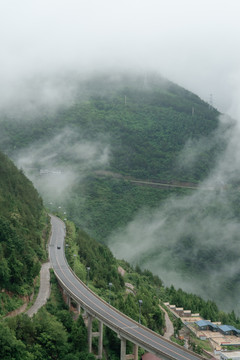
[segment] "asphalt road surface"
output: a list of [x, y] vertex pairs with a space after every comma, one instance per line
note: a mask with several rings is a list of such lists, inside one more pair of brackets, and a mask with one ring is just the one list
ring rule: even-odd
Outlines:
[[198, 360], [203, 358], [196, 354], [163, 338], [163, 337], [132, 320], [102, 300], [97, 296], [83, 283], [73, 274], [68, 265], [65, 258], [64, 249], [65, 225], [60, 219], [51, 215], [52, 233], [49, 248], [50, 260], [55, 273], [60, 282], [63, 286], [70, 293], [72, 298], [79, 302], [90, 314], [101, 320], [104, 324], [112, 329], [121, 336], [137, 344], [146, 350], [155, 354], [158, 356], [164, 356], [165, 358], [183, 360]]
[[49, 270], [50, 266], [50, 262], [47, 262], [42, 265], [40, 273], [40, 287], [38, 295], [36, 300], [32, 307], [25, 313], [31, 317], [46, 303], [50, 295], [50, 275]]

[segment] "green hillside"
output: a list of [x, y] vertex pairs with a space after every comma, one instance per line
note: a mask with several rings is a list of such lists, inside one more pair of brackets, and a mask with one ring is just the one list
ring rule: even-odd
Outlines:
[[[216, 152], [220, 150], [223, 145], [214, 143], [210, 146], [201, 149], [197, 156], [197, 163], [189, 168], [183, 164], [179, 165], [178, 157], [180, 152], [187, 143], [189, 153], [194, 152], [196, 145], [196, 141], [202, 138], [211, 139], [214, 131], [218, 126], [218, 112], [192, 93], [158, 76], [149, 75], [148, 77], [123, 75], [116, 79], [109, 75], [92, 77], [89, 81], [79, 82], [78, 92], [73, 99], [73, 104], [52, 114], [43, 110], [39, 115], [33, 118], [9, 119], [6, 114], [1, 116], [1, 126], [2, 136], [1, 147], [10, 154], [14, 156], [16, 150], [25, 148], [34, 142], [51, 140], [62, 131], [69, 129], [75, 134], [70, 138], [64, 139], [63, 144], [69, 145], [67, 141], [72, 140], [74, 145], [77, 141], [95, 141], [109, 146], [110, 156], [107, 166], [111, 170], [142, 178], [152, 178], [165, 180], [178, 179], [184, 179], [188, 181], [198, 181], [206, 176], [213, 165]], [[55, 165], [63, 166], [75, 159], [72, 154], [66, 154], [63, 148], [58, 149], [58, 153], [54, 161]], [[39, 161], [34, 164], [41, 166]]]
[[[167, 182], [176, 181], [198, 182], [207, 176], [224, 148], [224, 142], [215, 139], [215, 131], [219, 126], [218, 112], [192, 93], [158, 76], [152, 75], [147, 76], [123, 74], [115, 76], [104, 74], [79, 82], [78, 91], [73, 98], [71, 106], [66, 106], [53, 113], [44, 110], [32, 118], [10, 119], [4, 114], [0, 120], [2, 138], [0, 145], [12, 158], [22, 166], [26, 174], [32, 179], [46, 201], [53, 202], [55, 207], [61, 203], [74, 221], [92, 234], [95, 238], [104, 242], [109, 234], [120, 225], [126, 224], [142, 205], [156, 206], [156, 202], [168, 197], [169, 192], [151, 190], [152, 195], [148, 198], [148, 190], [139, 189], [137, 197], [133, 186], [131, 190], [128, 183], [115, 180], [96, 182], [95, 170], [108, 170], [137, 178], [155, 180]], [[63, 171], [58, 179], [47, 176], [39, 176], [39, 170], [51, 168]], [[66, 186], [56, 194], [58, 180], [64, 182]], [[120, 196], [130, 196], [131, 200], [126, 206]], [[188, 154], [187, 160], [181, 155], [183, 150]], [[98, 228], [105, 222], [105, 230]], [[55, 182], [55, 186], [49, 187], [49, 182]], [[106, 225], [106, 211], [109, 220]]]
[[46, 254], [45, 247], [47, 239], [43, 232], [46, 222], [46, 215], [44, 215], [42, 200], [30, 181], [25, 176], [22, 172], [18, 170], [12, 162], [2, 153], [0, 153], [0, 286], [2, 290], [1, 294], [0, 313], [3, 314], [8, 311], [15, 305], [11, 304], [11, 296], [8, 297], [9, 292], [13, 294], [26, 295], [31, 293], [34, 279], [38, 274], [40, 269], [40, 261], [46, 259]]
[[[125, 261], [116, 260], [108, 248], [100, 244], [80, 229], [76, 229], [73, 223], [68, 221], [66, 225], [67, 235], [66, 241], [68, 245], [66, 252], [69, 263], [80, 279], [89, 285], [88, 287], [112, 305], [137, 321], [141, 318], [141, 323], [162, 335], [165, 325], [163, 313], [159, 306], [167, 301], [179, 307], [190, 309], [194, 312], [199, 312], [205, 318], [214, 321], [220, 321], [225, 324], [231, 324], [239, 329], [240, 321], [233, 311], [228, 314], [220, 311], [213, 301], [205, 301], [197, 295], [184, 293], [181, 289], [177, 290], [173, 287], [165, 287], [159, 277], [146, 270], [142, 271], [139, 267], [133, 267]], [[70, 311], [64, 302], [55, 277], [52, 272], [51, 277], [51, 295], [46, 304], [32, 319], [25, 315], [0, 320], [0, 338], [1, 342], [0, 353], [1, 359], [8, 359], [9, 355], [15, 359], [37, 360], [42, 359], [81, 360], [94, 359], [93, 354], [87, 354], [87, 329], [81, 316], [76, 320], [76, 313]], [[110, 359], [115, 360], [119, 359], [120, 347], [120, 340], [116, 333], [104, 326], [103, 335], [104, 359]], [[172, 317], [175, 335], [182, 328], [182, 323]], [[198, 343], [195, 337], [191, 337], [192, 349], [201, 354], [202, 348], [193, 345]], [[98, 345], [97, 338], [93, 342], [93, 353], [97, 353]], [[98, 322], [93, 320], [93, 330], [98, 331]], [[128, 342], [127, 347], [128, 354], [132, 352], [132, 344]], [[140, 316], [138, 299], [142, 299], [141, 314]], [[144, 349], [139, 349], [139, 356], [144, 353]], [[72, 310], [76, 305], [72, 300]], [[110, 291], [109, 282], [113, 283]], [[85, 268], [90, 267], [89, 274]], [[171, 339], [177, 341], [175, 337]]]
[[[110, 142], [111, 153], [109, 166], [111, 170], [140, 178], [173, 179], [172, 178], [200, 181], [206, 175], [214, 160], [213, 154], [215, 149], [202, 150], [198, 160], [198, 164], [195, 168], [182, 171], [177, 165], [177, 159], [187, 140], [191, 139], [194, 148], [194, 140], [204, 136], [210, 137], [213, 130], [217, 128], [218, 122], [217, 118], [218, 114], [215, 110], [209, 109], [208, 105], [189, 92], [168, 82], [161, 83], [161, 79], [152, 79], [152, 83], [145, 89], [140, 78], [138, 82], [127, 84], [122, 88], [105, 95], [92, 96], [87, 103], [77, 103], [69, 109], [61, 113], [58, 122], [68, 126], [73, 126], [74, 131], [78, 132], [84, 139], [98, 139], [100, 134], [104, 134]], [[193, 151], [190, 144], [189, 151]], [[194, 107], [194, 115], [192, 112]]]
[[[237, 181], [225, 184], [216, 177], [208, 190], [196, 191], [196, 187], [210, 174], [226, 149], [226, 131], [230, 129], [230, 122], [220, 122], [218, 111], [190, 92], [156, 75], [103, 74], [79, 81], [71, 104], [65, 105], [56, 110], [42, 109], [36, 114], [21, 117], [21, 112], [14, 119], [6, 113], [0, 115], [0, 147], [21, 167], [37, 188], [50, 211], [57, 212], [70, 219], [98, 241], [109, 245], [116, 255], [160, 275], [166, 283], [181, 286], [186, 290], [192, 289], [206, 298], [210, 297], [221, 301], [221, 306], [232, 309], [238, 296], [238, 249], [235, 245], [238, 238], [239, 211]], [[132, 178], [166, 183], [196, 186], [192, 189], [139, 186], [131, 182]], [[205, 285], [206, 276], [209, 280], [208, 289]]]

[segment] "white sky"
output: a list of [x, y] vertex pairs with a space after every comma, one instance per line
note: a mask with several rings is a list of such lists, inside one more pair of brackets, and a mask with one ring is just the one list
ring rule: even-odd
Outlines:
[[235, 116], [239, 114], [238, 101], [240, 94], [240, 48], [239, 44], [240, 26], [240, 0], [20, 0], [0, 0], [0, 43], [1, 47], [0, 68], [1, 94], [8, 91], [13, 93], [14, 81], [40, 73], [50, 73], [72, 69], [80, 72], [86, 70], [123, 68], [147, 71], [154, 70], [173, 81], [196, 93], [208, 102], [213, 93], [213, 104], [221, 111], [226, 111]]

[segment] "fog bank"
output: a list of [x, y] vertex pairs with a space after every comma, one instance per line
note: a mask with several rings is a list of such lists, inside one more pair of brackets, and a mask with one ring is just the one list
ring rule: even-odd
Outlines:
[[[239, 125], [237, 121], [234, 127], [223, 133], [228, 144], [224, 156], [220, 158], [216, 167], [208, 178], [200, 185], [199, 189], [183, 197], [172, 197], [155, 209], [142, 209], [135, 218], [124, 228], [120, 229], [110, 237], [108, 244], [117, 258], [123, 258], [132, 263], [148, 269], [159, 275], [166, 285], [173, 285], [178, 288], [201, 295], [206, 299], [211, 299], [215, 301], [226, 310], [240, 310], [236, 304], [239, 294], [238, 282], [240, 261], [239, 252], [239, 238], [240, 228], [238, 207], [239, 195], [240, 160]], [[190, 155], [183, 151], [180, 161], [188, 161]], [[226, 118], [222, 116], [221, 121], [225, 124]], [[190, 161], [194, 162], [194, 155]]]

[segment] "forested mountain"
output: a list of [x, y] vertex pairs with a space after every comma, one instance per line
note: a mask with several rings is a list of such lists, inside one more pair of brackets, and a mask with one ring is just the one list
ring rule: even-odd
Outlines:
[[[122, 184], [116, 181], [106, 181], [96, 178], [96, 170], [106, 170], [137, 178], [168, 182], [177, 181], [198, 182], [205, 178], [216, 162], [225, 145], [223, 139], [216, 138], [216, 131], [219, 125], [218, 112], [195, 95], [188, 91], [155, 74], [145, 75], [120, 74], [116, 75], [103, 74], [91, 77], [79, 83], [71, 105], [64, 106], [52, 112], [44, 108], [36, 114], [21, 115], [21, 112], [13, 118], [4, 113], [0, 120], [1, 137], [0, 145], [24, 170], [27, 175], [32, 179], [46, 201], [54, 203], [55, 207], [61, 203], [72, 219], [99, 240], [105, 242], [112, 231], [130, 220], [135, 212], [144, 205], [155, 205], [157, 201], [169, 196], [169, 191], [138, 190], [126, 183]], [[126, 208], [124, 198], [132, 198]], [[54, 170], [59, 172], [58, 176], [53, 174]], [[104, 223], [104, 228], [98, 228]]]
[[[105, 74], [94, 77], [79, 83], [78, 90], [72, 100], [72, 106], [62, 106], [59, 110], [52, 113], [43, 108], [36, 114], [25, 116], [19, 119], [20, 114], [15, 118], [9, 118], [6, 113], [1, 115], [1, 147], [12, 156], [22, 148], [26, 148], [34, 142], [53, 141], [56, 135], [62, 134], [67, 136], [62, 143], [67, 146], [89, 141], [102, 144], [99, 150], [103, 151], [107, 146], [110, 153], [106, 167], [115, 171], [142, 178], [152, 178], [166, 180], [175, 178], [190, 181], [198, 181], [206, 176], [216, 159], [213, 155], [222, 147], [223, 143], [209, 142], [212, 146], [203, 147], [197, 155], [198, 159], [197, 163], [190, 167], [179, 164], [178, 157], [187, 142], [189, 153], [195, 149], [196, 141], [202, 138], [213, 140], [213, 132], [219, 126], [218, 111], [192, 93], [158, 76], [150, 75], [146, 76], [128, 75], [114, 76]], [[70, 161], [76, 160], [75, 148], [70, 155], [64, 148], [58, 148], [52, 164], [64, 167]], [[91, 149], [83, 148], [84, 155], [76, 159], [81, 161]], [[39, 167], [43, 165], [39, 158], [33, 162]], [[51, 149], [56, 152], [55, 142]], [[97, 167], [103, 168], [101, 163]]]
[[[71, 103], [64, 104], [59, 108], [49, 106], [33, 112], [23, 112], [32, 104], [25, 104], [13, 112], [6, 110], [0, 114], [0, 146], [24, 171], [34, 183], [51, 211], [59, 211], [100, 242], [108, 244], [117, 257], [124, 258], [135, 265], [140, 263], [142, 268], [147, 268], [160, 275], [164, 282], [201, 295], [206, 298], [217, 299], [219, 304], [228, 310], [234, 308], [239, 291], [238, 254], [239, 215], [238, 168], [232, 155], [236, 150], [233, 142], [228, 143], [235, 125], [229, 118], [221, 121], [219, 112], [197, 96], [175, 84], [157, 75], [104, 74], [78, 80]], [[163, 188], [136, 186], [131, 179], [137, 179], [183, 185], [182, 188]], [[196, 185], [192, 190], [184, 185]]]
[[[67, 221], [66, 253], [69, 263], [77, 275], [95, 292], [112, 305], [137, 321], [141, 318], [141, 323], [162, 335], [165, 324], [163, 313], [159, 306], [159, 300], [161, 305], [166, 301], [190, 309], [194, 312], [199, 312], [205, 318], [230, 324], [239, 327], [240, 321], [233, 311], [229, 314], [220, 311], [213, 301], [205, 301], [198, 296], [186, 293], [180, 289], [176, 290], [173, 286], [165, 287], [159, 277], [146, 270], [142, 271], [139, 266], [133, 267], [125, 261], [117, 260], [106, 246], [100, 244], [81, 230], [76, 228], [72, 222]], [[25, 315], [20, 315], [16, 317], [3, 319], [0, 323], [0, 337], [1, 341], [0, 354], [1, 359], [9, 358], [14, 359], [36, 360], [43, 359], [79, 360], [94, 359], [94, 354], [87, 354], [87, 329], [81, 316], [77, 320], [74, 311], [74, 300], [70, 311], [64, 302], [55, 277], [51, 273], [51, 296], [46, 305], [31, 319]], [[104, 352], [104, 359], [119, 360], [120, 346], [120, 340], [115, 332], [104, 326], [103, 342]], [[181, 329], [182, 325], [178, 320], [173, 321], [175, 335]], [[200, 343], [192, 334], [189, 339], [192, 345]], [[97, 353], [98, 342], [93, 340], [93, 352]], [[132, 344], [127, 342], [127, 352], [132, 353]], [[93, 321], [93, 330], [98, 331], [98, 322]], [[200, 354], [202, 349], [200, 345], [193, 347]], [[141, 314], [139, 312], [139, 299], [142, 299]], [[139, 356], [144, 353], [144, 349], [139, 349]], [[204, 344], [204, 348], [212, 349], [210, 345]], [[171, 340], [177, 341], [174, 335]], [[91, 271], [86, 271], [89, 266]], [[109, 281], [112, 285], [110, 290]]]
[[[239, 327], [240, 321], [233, 311], [229, 314], [221, 312], [213, 301], [205, 301], [199, 297], [171, 287], [165, 287], [159, 277], [153, 274], [148, 270], [143, 270], [138, 266], [134, 267], [124, 261], [117, 260], [106, 246], [98, 243], [81, 229], [76, 228], [72, 222], [67, 221], [67, 258], [76, 273], [83, 281], [87, 282], [90, 288], [117, 308], [138, 322], [139, 316], [138, 300], [142, 299], [141, 323], [162, 334], [164, 326], [163, 314], [158, 306], [160, 302], [168, 301], [200, 313], [204, 317], [212, 320], [225, 322]], [[46, 215], [43, 209], [42, 201], [32, 184], [14, 165], [4, 154], [0, 153], [0, 206], [1, 212], [0, 221], [1, 276], [0, 280], [1, 288], [1, 315], [4, 315], [18, 305], [16, 295], [29, 294], [32, 289], [33, 279], [39, 273], [40, 261], [46, 258], [45, 246], [48, 235], [46, 225]], [[93, 355], [87, 353], [87, 332], [81, 316], [76, 322], [63, 302], [53, 275], [52, 277], [52, 294], [45, 307], [32, 319], [25, 315], [18, 315], [17, 317], [1, 319], [0, 324], [0, 356], [3, 360], [8, 358], [21, 360], [58, 359], [66, 360], [73, 359], [94, 359]], [[116, 334], [105, 327], [104, 332], [104, 351], [113, 359], [118, 359], [120, 343]], [[180, 324], [176, 320], [174, 324], [176, 333], [179, 329]], [[128, 344], [128, 351], [131, 351], [131, 344]], [[90, 266], [90, 273], [86, 271]], [[113, 288], [109, 289], [109, 282]], [[201, 351], [200, 347], [196, 348]]]
[[44, 235], [43, 231], [46, 226], [46, 215], [43, 208], [42, 200], [30, 181], [26, 177], [23, 172], [18, 170], [14, 164], [2, 153], [0, 153], [0, 285], [2, 290], [0, 296], [1, 300], [0, 305], [0, 313], [3, 314], [9, 311], [15, 305], [11, 304], [11, 296], [8, 297], [9, 292], [20, 295], [26, 295], [32, 293], [33, 280], [38, 275], [40, 268], [40, 261], [46, 259], [46, 254], [45, 247], [47, 239]]
[[78, 360], [95, 359], [95, 357], [87, 352], [87, 330], [81, 317], [75, 322], [64, 303], [58, 288], [54, 275], [52, 275], [52, 295], [46, 307], [41, 309], [33, 319], [24, 314], [11, 317], [5, 317], [9, 312], [16, 309], [22, 305], [22, 300], [33, 293], [33, 286], [40, 269], [41, 262], [49, 258], [46, 250], [50, 232], [49, 220], [43, 205], [41, 198], [31, 182], [13, 163], [7, 156], [0, 152], [0, 290], [0, 359], [5, 360], [44, 360], [51, 359]]

